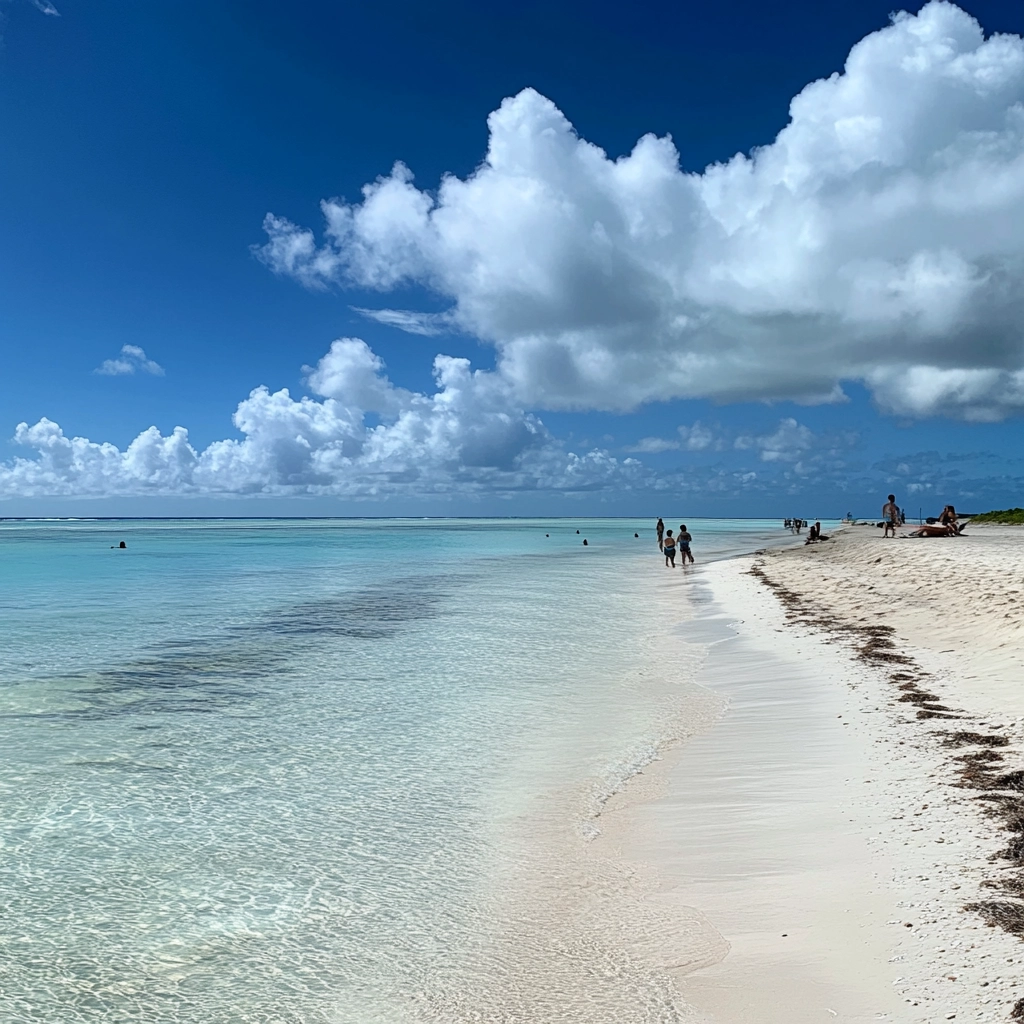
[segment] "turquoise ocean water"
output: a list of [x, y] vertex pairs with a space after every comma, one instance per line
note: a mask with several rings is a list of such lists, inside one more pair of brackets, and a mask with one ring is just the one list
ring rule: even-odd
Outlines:
[[[666, 977], [637, 950], [618, 879], [585, 859], [603, 799], [650, 760], [686, 714], [685, 687], [701, 654], [698, 646], [665, 648], [667, 627], [690, 612], [652, 593], [661, 565], [650, 521], [582, 520], [272, 520], [0, 522], [0, 1019], [6, 1022], [226, 1024], [236, 1022], [674, 1021], [686, 1016]], [[783, 537], [777, 521], [689, 521], [698, 560], [747, 551]]]

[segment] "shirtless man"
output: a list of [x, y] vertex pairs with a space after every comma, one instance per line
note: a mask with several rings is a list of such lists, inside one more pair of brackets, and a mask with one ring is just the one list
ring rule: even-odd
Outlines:
[[889, 494], [887, 503], [882, 508], [883, 519], [885, 524], [884, 529], [883, 536], [888, 538], [891, 529], [891, 535], [894, 539], [896, 527], [899, 521], [899, 511], [895, 501], [895, 495]]

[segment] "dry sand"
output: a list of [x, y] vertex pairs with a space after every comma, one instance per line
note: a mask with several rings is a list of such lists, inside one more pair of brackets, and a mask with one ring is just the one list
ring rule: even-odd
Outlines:
[[653, 775], [607, 808], [603, 841], [659, 874], [665, 899], [694, 908], [723, 938], [715, 964], [689, 965], [684, 945], [665, 955], [685, 1000], [714, 1024], [801, 1024], [816, 1021], [1007, 1021], [1024, 1017], [1024, 656], [1024, 528], [976, 527], [960, 538], [884, 539], [875, 528], [850, 527], [821, 545], [773, 551], [692, 571], [666, 572], [659, 589], [684, 588], [708, 610], [704, 617], [681, 627], [680, 640], [715, 641], [698, 682], [730, 700], [728, 710], [711, 730], [669, 753]]
[[773, 577], [850, 622], [862, 624], [882, 623], [892, 627], [900, 641], [916, 648], [919, 662], [942, 676], [943, 696], [975, 713], [1024, 718], [1024, 527], [968, 526], [960, 538], [908, 538], [909, 527], [894, 539], [884, 539], [876, 527], [851, 527], [838, 533], [834, 542], [808, 546], [769, 561]]

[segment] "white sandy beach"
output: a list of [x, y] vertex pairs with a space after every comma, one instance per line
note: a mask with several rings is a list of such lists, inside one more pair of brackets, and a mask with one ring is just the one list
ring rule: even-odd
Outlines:
[[[673, 751], [606, 809], [601, 843], [658, 874], [664, 898], [701, 916], [723, 939], [717, 947], [704, 936], [700, 950], [719, 949], [714, 963], [690, 962], [684, 940], [664, 955], [685, 998], [707, 1021], [722, 1024], [753, 1022], [1007, 1020], [1024, 991], [1024, 949], [1018, 936], [988, 922], [1001, 920], [1016, 928], [1020, 868], [1000, 854], [1014, 837], [993, 806], [1015, 811], [1021, 782], [1003, 777], [1024, 766], [1024, 677], [1020, 641], [1024, 602], [1024, 530], [978, 526], [961, 538], [884, 540], [877, 529], [851, 527], [826, 544], [771, 552], [657, 578], [658, 593], [669, 600], [684, 586], [709, 612], [679, 630], [693, 640], [731, 637], [714, 644], [698, 682], [728, 699], [729, 707], [712, 728]], [[965, 786], [963, 768], [975, 771]]]

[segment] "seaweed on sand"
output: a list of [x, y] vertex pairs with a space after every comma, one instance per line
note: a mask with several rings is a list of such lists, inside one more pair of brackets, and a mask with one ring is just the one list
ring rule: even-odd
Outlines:
[[[982, 883], [1000, 892], [1001, 898], [967, 903], [963, 909], [979, 914], [990, 926], [999, 927], [1013, 935], [1024, 937], [1024, 769], [1007, 770], [1003, 748], [1009, 747], [1009, 737], [995, 733], [983, 733], [967, 729], [930, 733], [947, 748], [975, 748], [952, 756], [956, 768], [955, 785], [980, 792], [978, 799], [986, 801], [988, 814], [997, 819], [1002, 830], [1009, 835], [1006, 847], [995, 856], [1014, 865], [1010, 873]], [[886, 678], [900, 693], [893, 706], [909, 705], [915, 708], [917, 720], [960, 719], [966, 715], [944, 705], [939, 694], [931, 692], [936, 680], [896, 646], [894, 629], [884, 624], [860, 625], [844, 621], [832, 610], [824, 617], [801, 595], [768, 576], [762, 561], [751, 568], [749, 573], [774, 593], [785, 610], [787, 623], [811, 626], [847, 643], [855, 659], [877, 667], [895, 667]], [[1024, 1020], [1024, 999], [1018, 1000], [1011, 1015], [1015, 1020]]]
[[991, 928], [997, 926], [1014, 935], [1024, 935], [1024, 904], [993, 900], [966, 904], [964, 909], [978, 913]]

